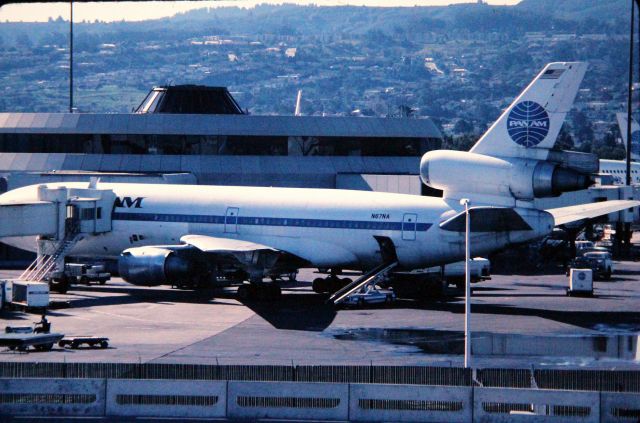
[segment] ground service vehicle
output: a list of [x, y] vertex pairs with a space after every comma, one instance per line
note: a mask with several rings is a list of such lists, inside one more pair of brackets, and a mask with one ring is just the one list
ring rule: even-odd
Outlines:
[[584, 268], [592, 270], [594, 278], [598, 277], [606, 280], [610, 279], [613, 271], [613, 261], [610, 253], [603, 251], [589, 251], [580, 256], [576, 257], [571, 264], [571, 268]]
[[375, 285], [368, 285], [353, 293], [348, 296], [343, 304], [347, 306], [363, 306], [367, 304], [389, 304], [396, 300], [396, 295], [392, 290], [383, 289]]

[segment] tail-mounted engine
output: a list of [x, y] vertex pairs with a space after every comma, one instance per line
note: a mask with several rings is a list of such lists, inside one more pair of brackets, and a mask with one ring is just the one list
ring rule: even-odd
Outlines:
[[[537, 198], [557, 196], [564, 192], [586, 189], [591, 185], [590, 175], [583, 170], [591, 170], [591, 164], [585, 165], [578, 169], [573, 168], [563, 162], [558, 162], [519, 158], [500, 158], [468, 152], [437, 150], [426, 153], [422, 158], [420, 166], [420, 175], [423, 182], [431, 187], [448, 192], [470, 193], [497, 196], [508, 196], [520, 200], [530, 200]], [[569, 157], [563, 154], [563, 158]]]

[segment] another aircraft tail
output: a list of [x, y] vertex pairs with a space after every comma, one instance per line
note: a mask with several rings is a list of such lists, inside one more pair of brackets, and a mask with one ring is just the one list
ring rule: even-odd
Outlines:
[[[631, 125], [631, 159], [635, 161], [640, 160], [640, 126], [636, 120], [632, 118]], [[623, 143], [626, 149], [627, 143], [627, 113], [617, 113], [616, 115]]]
[[500, 157], [511, 157], [532, 158], [543, 160], [547, 158], [549, 149], [553, 148], [567, 113], [571, 108], [587, 68], [587, 62], [557, 62], [548, 64], [540, 73], [503, 113], [472, 148], [469, 152]]

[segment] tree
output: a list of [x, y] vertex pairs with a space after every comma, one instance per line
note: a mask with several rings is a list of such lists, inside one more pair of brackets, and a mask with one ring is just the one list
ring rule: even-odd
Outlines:
[[602, 159], [621, 160], [625, 159], [626, 155], [626, 148], [620, 144], [618, 144], [616, 138], [617, 126], [614, 125], [604, 136], [600, 141], [593, 146], [593, 153]]
[[461, 136], [445, 136], [443, 140], [442, 148], [451, 150], [466, 151], [470, 150], [471, 148], [476, 142], [478, 138], [475, 134], [466, 134]]
[[16, 37], [16, 45], [19, 47], [28, 48], [28, 49], [32, 48], [33, 44], [33, 43], [28, 34], [24, 32], [20, 32]]
[[473, 124], [469, 122], [464, 119], [459, 119], [456, 123], [454, 127], [454, 132], [458, 134], [469, 134], [473, 132], [474, 128]]
[[575, 130], [575, 134], [577, 139], [581, 144], [586, 142], [593, 143], [594, 139], [594, 133], [591, 122], [584, 113], [580, 111], [576, 111], [573, 115], [573, 122]]
[[556, 149], [563, 150], [572, 150], [575, 148], [573, 138], [570, 133], [569, 124], [565, 122], [562, 127], [558, 136], [555, 146]]

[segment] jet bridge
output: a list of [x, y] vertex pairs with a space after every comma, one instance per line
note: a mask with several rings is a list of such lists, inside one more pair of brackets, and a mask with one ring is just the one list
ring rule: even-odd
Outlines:
[[41, 281], [63, 264], [65, 255], [72, 250], [73, 246], [86, 235], [110, 232], [112, 228], [111, 216], [116, 196], [111, 189], [98, 189], [95, 182], [87, 188], [71, 188], [63, 186], [50, 187], [43, 185], [37, 186], [37, 197], [35, 201], [0, 203], [0, 237], [14, 237], [37, 236], [37, 258], [21, 276], [19, 280]]
[[72, 225], [76, 226], [75, 230], [80, 233], [102, 233], [111, 231], [111, 213], [115, 199], [115, 195], [111, 189], [84, 188], [50, 187], [41, 184], [37, 189], [37, 199], [33, 201], [0, 203], [0, 219], [3, 223], [0, 227], [0, 237], [14, 237], [38, 235], [44, 238], [54, 241], [60, 241], [65, 238]]

